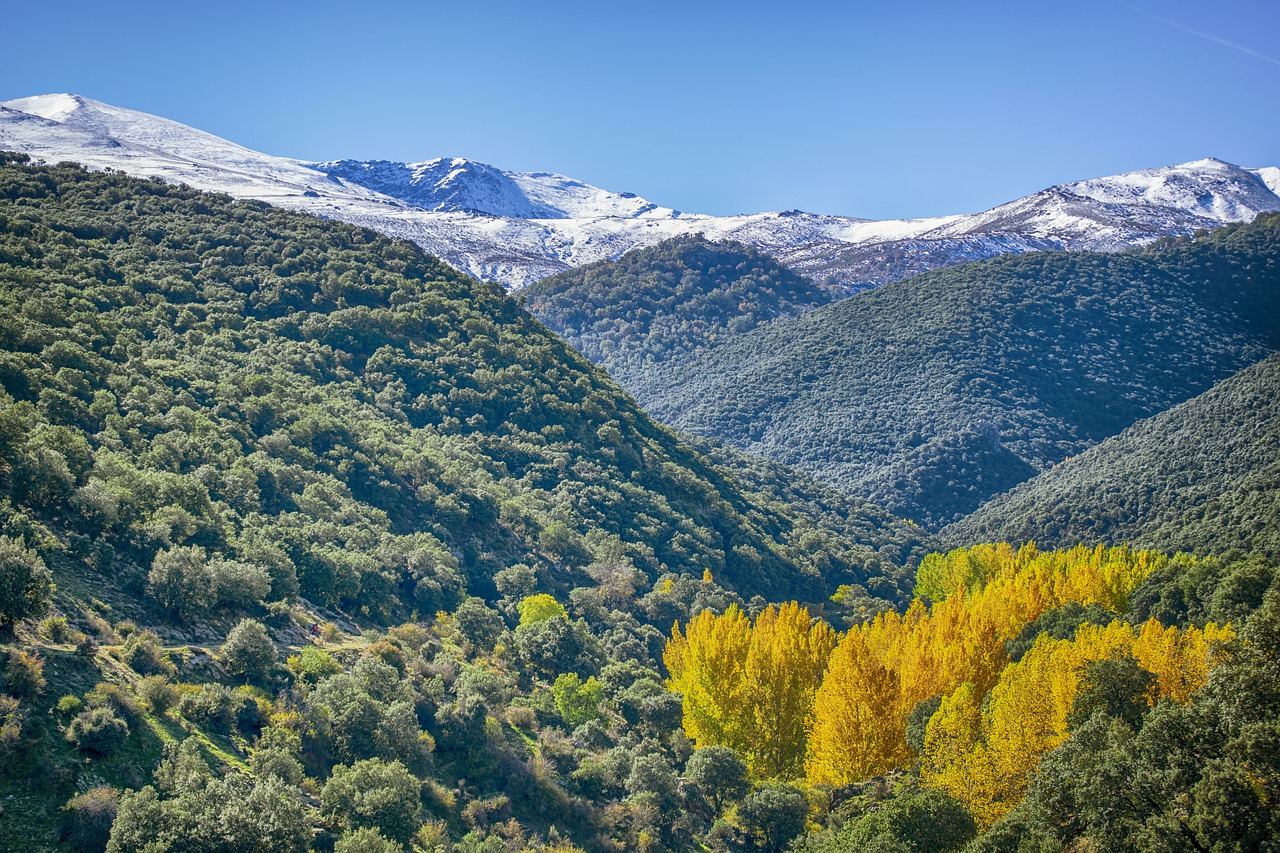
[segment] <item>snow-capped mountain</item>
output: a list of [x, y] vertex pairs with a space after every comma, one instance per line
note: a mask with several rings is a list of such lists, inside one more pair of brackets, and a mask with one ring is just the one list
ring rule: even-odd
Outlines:
[[1280, 209], [1280, 168], [1250, 170], [1212, 159], [1056, 186], [980, 213], [922, 219], [877, 221], [792, 211], [718, 217], [680, 212], [627, 193], [611, 192], [559, 174], [512, 172], [462, 158], [440, 158], [409, 164], [384, 161], [311, 163], [259, 153], [178, 122], [62, 93], [0, 103], [0, 149], [21, 151], [50, 162], [68, 160], [273, 203], [360, 225], [410, 240], [471, 275], [517, 287], [573, 266], [617, 256], [630, 249], [689, 232], [751, 244], [837, 291], [853, 291], [953, 263], [1036, 249], [1116, 250], [1166, 236], [1253, 218], [1258, 212]]

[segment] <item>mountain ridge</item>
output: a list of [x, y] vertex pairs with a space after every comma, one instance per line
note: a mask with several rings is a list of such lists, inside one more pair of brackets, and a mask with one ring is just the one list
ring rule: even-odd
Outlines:
[[[615, 193], [550, 172], [515, 173], [462, 158], [426, 160], [411, 165], [386, 161], [312, 163], [262, 154], [173, 121], [74, 95], [43, 95], [0, 103], [0, 146], [54, 162], [69, 160], [274, 203], [367, 227], [411, 241], [466, 273], [516, 289], [551, 274], [691, 233], [747, 243], [841, 295], [965, 261], [1043, 249], [1112, 251], [1280, 209], [1280, 169], [1268, 167], [1250, 171], [1214, 159], [1061, 185], [981, 212], [929, 218], [879, 221], [798, 211], [775, 211], [718, 217], [673, 210], [629, 193]], [[1207, 206], [1199, 201], [1206, 192], [1215, 200]]]

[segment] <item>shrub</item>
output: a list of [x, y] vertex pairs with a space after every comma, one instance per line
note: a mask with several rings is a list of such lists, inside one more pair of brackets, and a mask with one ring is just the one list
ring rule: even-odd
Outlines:
[[82, 712], [74, 718], [68, 728], [66, 738], [80, 750], [102, 756], [109, 755], [124, 744], [129, 734], [128, 724], [116, 715], [112, 709], [105, 707], [98, 707]]
[[314, 684], [329, 676], [342, 671], [341, 665], [326, 651], [318, 647], [309, 645], [304, 647], [298, 655], [289, 656], [286, 662], [286, 666], [294, 675], [297, 680], [307, 683]]
[[277, 661], [277, 651], [264, 625], [255, 619], [242, 619], [231, 631], [221, 649], [221, 658], [229, 673], [247, 681], [261, 682], [268, 678]]
[[15, 622], [25, 618], [42, 615], [47, 609], [52, 588], [52, 575], [40, 556], [24, 546], [20, 540], [0, 535], [0, 633], [7, 632]]
[[154, 559], [148, 576], [147, 591], [161, 605], [181, 618], [186, 619], [212, 606], [215, 600], [214, 582], [202, 547], [174, 547], [158, 553]]
[[44, 660], [38, 653], [12, 650], [8, 656], [5, 669], [5, 685], [8, 692], [21, 699], [32, 700], [42, 691], [46, 683], [43, 673], [44, 669]]
[[15, 752], [22, 742], [22, 734], [27, 716], [27, 711], [15, 697], [0, 694], [0, 757], [5, 757]]
[[42, 621], [40, 627], [40, 634], [53, 643], [64, 643], [71, 639], [72, 633], [65, 616], [50, 616]]
[[119, 809], [119, 790], [102, 784], [72, 798], [64, 806], [61, 839], [75, 851], [104, 851], [108, 842], [111, 828]]
[[162, 716], [177, 704], [179, 696], [177, 690], [164, 675], [157, 674], [145, 677], [139, 681], [136, 689], [139, 697], [146, 705], [152, 713]]
[[246, 700], [225, 686], [218, 684], [205, 684], [194, 690], [180, 690], [180, 697], [177, 704], [177, 710], [186, 719], [201, 726], [223, 733], [231, 733], [239, 716], [240, 706]]
[[79, 713], [83, 708], [83, 702], [80, 697], [68, 694], [60, 698], [55, 706], [57, 711], [61, 714], [73, 716]]
[[164, 673], [173, 674], [176, 669], [162, 648], [157, 635], [150, 631], [134, 631], [129, 632], [121, 651], [121, 660], [138, 674], [145, 675]]
[[404, 848], [400, 844], [385, 838], [373, 828], [362, 828], [345, 832], [337, 842], [334, 848], [334, 853], [403, 853]]

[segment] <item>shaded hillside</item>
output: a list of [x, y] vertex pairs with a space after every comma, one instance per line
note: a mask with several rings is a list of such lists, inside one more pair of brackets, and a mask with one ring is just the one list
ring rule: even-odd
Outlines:
[[670, 424], [800, 467], [875, 500], [897, 514], [937, 526], [965, 515], [991, 496], [1159, 411], [1188, 399], [1280, 346], [1280, 215], [1263, 215], [1256, 222], [1164, 242], [1159, 247], [1113, 255], [1045, 252], [975, 263], [898, 282], [747, 334], [700, 356], [676, 360], [655, 369], [631, 389], [648, 410]]
[[670, 239], [654, 247], [630, 251], [614, 262], [597, 262], [544, 279], [522, 290], [529, 310], [593, 361], [606, 367], [624, 386], [641, 381], [646, 368], [671, 359], [693, 355], [725, 339], [758, 328], [778, 318], [799, 314], [830, 301], [830, 296], [808, 280], [745, 244], [706, 240], [701, 234]]
[[1003, 541], [1032, 541], [1053, 547], [1065, 543], [1132, 543], [1139, 546], [1204, 553], [1256, 550], [1280, 559], [1280, 355], [1273, 355], [1175, 408], [1147, 419], [984, 505], [978, 511], [947, 528], [944, 535], [956, 542]]
[[[156, 552], [176, 546], [201, 546], [209, 556], [271, 566], [278, 598], [297, 590], [316, 602], [377, 615], [452, 606], [464, 590], [492, 597], [492, 575], [515, 562], [529, 565], [550, 591], [592, 583], [586, 570], [604, 559], [653, 580], [666, 573], [703, 574], [743, 593], [825, 599], [831, 584], [864, 580], [862, 563], [818, 566], [794, 544], [813, 520], [773, 499], [749, 493], [644, 415], [604, 376], [531, 318], [497, 287], [468, 280], [413, 247], [358, 228], [113, 173], [11, 165], [0, 171], [0, 439], [3, 443], [3, 529], [47, 550], [64, 547], [139, 589]], [[903, 541], [904, 527], [885, 541]]]

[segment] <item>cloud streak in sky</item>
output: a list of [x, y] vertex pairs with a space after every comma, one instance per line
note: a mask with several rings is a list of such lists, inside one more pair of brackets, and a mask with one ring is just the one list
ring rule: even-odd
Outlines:
[[1148, 17], [1184, 32], [1243, 53], [1269, 63], [1280, 66], [1280, 59], [1261, 53], [1250, 48], [1230, 41], [1215, 35], [1194, 29], [1178, 22], [1161, 16], [1135, 4], [1122, 1], [1124, 5]]

